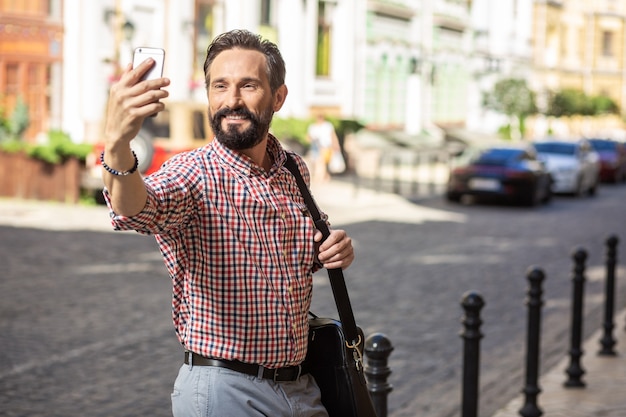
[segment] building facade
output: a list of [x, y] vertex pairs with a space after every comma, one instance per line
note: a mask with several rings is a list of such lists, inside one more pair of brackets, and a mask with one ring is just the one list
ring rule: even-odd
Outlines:
[[539, 93], [545, 108], [548, 93], [566, 89], [580, 90], [589, 96], [603, 95], [612, 98], [619, 106], [622, 112], [626, 111], [626, 0], [603, 0], [591, 2], [583, 0], [557, 1], [535, 0], [533, 11], [532, 88]]
[[133, 47], [154, 45], [166, 49], [165, 75], [173, 81], [168, 89], [172, 100], [205, 102], [203, 64], [206, 48], [215, 35], [234, 28], [250, 29], [277, 43], [286, 61], [289, 96], [279, 116], [306, 117], [319, 113], [358, 120], [373, 129], [400, 130], [414, 136], [439, 126], [495, 131], [507, 121], [482, 107], [482, 95], [503, 78], [525, 78], [543, 101], [549, 91], [575, 87], [590, 95], [607, 94], [626, 110], [626, 0], [602, 0], [597, 2], [544, 0], [219, 0], [51, 0], [34, 2], [1, 2], [0, 9], [0, 105], [8, 112], [20, 97], [28, 104], [32, 124], [27, 136], [33, 140], [40, 131], [63, 129], [77, 142], [98, 141], [109, 89], [123, 66], [131, 61]]
[[8, 118], [20, 99], [28, 108], [30, 125], [25, 134], [26, 138], [34, 141], [37, 134], [50, 128], [50, 119], [58, 118], [61, 108], [61, 71], [64, 51], [63, 40], [62, 0], [50, 0], [34, 2], [0, 2], [0, 111]]
[[466, 126], [468, 130], [476, 132], [496, 132], [498, 128], [511, 122], [505, 116], [484, 108], [483, 103], [483, 96], [492, 90], [498, 81], [509, 78], [523, 79], [530, 85], [532, 77], [531, 67], [532, 49], [532, 26], [533, 0], [502, 1], [498, 0], [473, 0], [471, 9], [472, 35], [471, 58], [468, 62], [471, 68], [471, 79], [468, 83], [468, 108]]

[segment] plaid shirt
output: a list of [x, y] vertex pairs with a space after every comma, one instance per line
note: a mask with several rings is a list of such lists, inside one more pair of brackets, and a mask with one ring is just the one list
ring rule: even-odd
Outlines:
[[[268, 174], [245, 156], [225, 148], [217, 141], [196, 150], [179, 154], [163, 165], [161, 170], [145, 178], [148, 195], [147, 203], [142, 212], [132, 217], [118, 216], [111, 210], [112, 225], [117, 230], [135, 230], [141, 233], [155, 235], [173, 284], [173, 321], [178, 338], [185, 348], [204, 356], [260, 364], [271, 368], [295, 365], [302, 362], [306, 354], [308, 327], [308, 314], [312, 293], [312, 275], [315, 269], [314, 225], [294, 178], [284, 165], [285, 153], [278, 141], [270, 136], [267, 148], [275, 161]], [[293, 154], [307, 184], [309, 173], [302, 159]], [[109, 197], [105, 189], [105, 197], [110, 207]]]

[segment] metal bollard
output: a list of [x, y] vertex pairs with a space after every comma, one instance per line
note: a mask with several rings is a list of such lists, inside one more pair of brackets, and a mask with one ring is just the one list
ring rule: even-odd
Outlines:
[[393, 193], [397, 194], [401, 194], [402, 170], [402, 156], [396, 153], [393, 158], [393, 165], [394, 169], [393, 182], [392, 186], [393, 188]]
[[363, 370], [367, 378], [369, 391], [373, 402], [377, 417], [387, 417], [388, 409], [388, 403], [387, 399], [388, 395], [393, 389], [392, 385], [387, 382], [388, 377], [392, 372], [388, 366], [388, 359], [394, 348], [389, 340], [384, 334], [376, 333], [367, 337], [364, 348], [367, 364]]
[[527, 275], [529, 286], [526, 303], [528, 307], [527, 342], [526, 373], [526, 378], [525, 385], [522, 391], [525, 395], [525, 402], [523, 406], [519, 411], [520, 416], [525, 417], [540, 417], [544, 412], [537, 406], [537, 398], [541, 390], [538, 384], [539, 370], [541, 322], [541, 309], [543, 305], [542, 296], [543, 292], [542, 287], [542, 283], [545, 277], [544, 271], [536, 267], [531, 267]]
[[606, 271], [605, 294], [605, 304], [603, 328], [604, 332], [600, 342], [602, 348], [597, 354], [607, 356], [615, 356], [616, 354], [614, 347], [617, 343], [613, 336], [614, 322], [615, 283], [616, 249], [619, 239], [613, 235], [606, 240], [607, 253], [606, 258]]
[[411, 196], [417, 196], [419, 192], [419, 167], [420, 157], [418, 152], [412, 155], [411, 163], [412, 165], [412, 172], [411, 179], [412, 177], [411, 186]]
[[575, 264], [573, 271], [573, 290], [572, 311], [571, 334], [571, 346], [569, 351], [570, 359], [570, 364], [566, 371], [568, 378], [564, 384], [565, 387], [585, 387], [586, 384], [581, 379], [585, 372], [581, 365], [581, 357], [584, 353], [581, 347], [583, 322], [582, 313], [583, 315], [583, 302], [585, 278], [585, 262], [587, 258], [587, 252], [582, 248], [577, 248], [572, 255]]
[[461, 304], [465, 312], [462, 322], [464, 325], [464, 331], [460, 334], [464, 341], [464, 353], [462, 391], [462, 417], [478, 417], [479, 389], [480, 340], [483, 336], [479, 329], [482, 324], [480, 316], [480, 312], [485, 304], [481, 295], [473, 291], [468, 291], [463, 295]]

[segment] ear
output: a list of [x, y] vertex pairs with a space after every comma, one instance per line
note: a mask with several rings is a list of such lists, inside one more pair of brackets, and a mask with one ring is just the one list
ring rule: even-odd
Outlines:
[[275, 112], [279, 111], [282, 107], [286, 99], [288, 92], [286, 85], [282, 84], [284, 85], [280, 86], [274, 94], [273, 112], [274, 111]]

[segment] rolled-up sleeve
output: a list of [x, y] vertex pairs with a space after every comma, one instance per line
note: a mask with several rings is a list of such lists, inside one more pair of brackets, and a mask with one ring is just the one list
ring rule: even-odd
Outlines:
[[194, 194], [203, 187], [203, 182], [196, 168], [197, 161], [181, 153], [173, 158], [178, 163], [172, 164], [170, 160], [157, 172], [144, 178], [147, 194], [146, 203], [142, 211], [133, 216], [125, 216], [117, 214], [112, 207], [110, 195], [106, 187], [103, 192], [105, 201], [109, 207], [111, 222], [113, 229], [123, 231], [134, 230], [142, 234], [155, 235], [178, 229], [184, 226], [197, 208], [194, 202]]
[[103, 193], [106, 203], [109, 208], [109, 213], [113, 229], [117, 231], [129, 231], [133, 230], [143, 234], [150, 235], [158, 233], [154, 226], [156, 217], [157, 217], [156, 200], [153, 193], [149, 192], [146, 204], [140, 213], [133, 216], [125, 216], [117, 214], [113, 209], [111, 203], [111, 199], [107, 189], [105, 188]]

